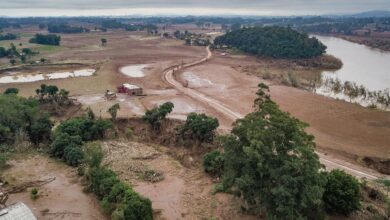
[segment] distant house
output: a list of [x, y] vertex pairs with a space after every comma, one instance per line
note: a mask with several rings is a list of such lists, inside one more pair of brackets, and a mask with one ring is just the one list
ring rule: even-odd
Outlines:
[[129, 95], [141, 95], [143, 94], [143, 90], [139, 86], [126, 83], [118, 87], [117, 88], [118, 93], [127, 93]]
[[29, 208], [23, 203], [19, 202], [20, 203], [16, 203], [5, 208], [0, 210], [0, 220], [37, 220], [37, 219]]

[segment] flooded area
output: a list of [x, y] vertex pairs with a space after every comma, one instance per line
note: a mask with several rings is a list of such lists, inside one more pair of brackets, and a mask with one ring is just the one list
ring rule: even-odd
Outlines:
[[120, 72], [125, 75], [130, 77], [139, 78], [144, 77], [145, 75], [143, 70], [149, 65], [144, 64], [140, 64], [138, 65], [130, 65], [120, 68]]
[[390, 52], [386, 52], [370, 48], [366, 46], [344, 40], [336, 37], [320, 36], [315, 36], [327, 46], [327, 53], [332, 55], [342, 60], [343, 64], [342, 68], [336, 71], [324, 71], [322, 74], [322, 85], [315, 91], [320, 94], [329, 96], [335, 98], [358, 103], [364, 106], [379, 105], [388, 108], [390, 83]]
[[82, 69], [84, 70], [79, 70], [67, 72], [57, 72], [46, 74], [20, 74], [20, 75], [16, 72], [12, 72], [8, 75], [6, 76], [0, 77], [0, 84], [17, 83], [24, 83], [40, 81], [49, 80], [59, 79], [63, 79], [77, 77], [82, 77], [91, 76], [97, 71], [94, 69]]

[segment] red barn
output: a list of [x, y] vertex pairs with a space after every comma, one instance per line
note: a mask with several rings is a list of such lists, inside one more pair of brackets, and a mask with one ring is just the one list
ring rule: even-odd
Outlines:
[[142, 88], [141, 88], [136, 85], [134, 85], [126, 83], [122, 85], [118, 87], [117, 86], [118, 93], [127, 93], [129, 95], [142, 95], [143, 91]]

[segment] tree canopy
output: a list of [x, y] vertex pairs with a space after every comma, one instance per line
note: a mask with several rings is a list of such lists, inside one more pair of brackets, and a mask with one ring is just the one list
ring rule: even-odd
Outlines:
[[41, 112], [39, 108], [39, 104], [36, 100], [32, 99], [28, 99], [18, 96], [13, 93], [9, 93], [11, 94], [0, 95], [0, 142], [3, 143], [13, 144], [16, 135], [21, 132], [25, 132], [33, 143], [37, 144], [41, 142], [50, 138], [50, 134], [52, 126], [47, 114]]
[[61, 37], [57, 35], [51, 34], [46, 35], [42, 34], [36, 34], [35, 37], [30, 39], [30, 43], [42, 44], [47, 45], [51, 45], [58, 46], [60, 45]]
[[17, 39], [17, 35], [9, 33], [2, 35], [0, 35], [0, 41], [5, 40], [12, 40]]
[[272, 26], [274, 27], [263, 27], [245, 28], [236, 30], [229, 32], [223, 36], [217, 37], [214, 42], [215, 45], [220, 46], [226, 45], [254, 55], [263, 56], [268, 56], [278, 58], [312, 58], [324, 54], [326, 50], [326, 46], [322, 44], [319, 40], [314, 37], [310, 38], [307, 34], [298, 32], [289, 28]]
[[81, 27], [77, 27], [71, 26], [64, 24], [54, 24], [52, 25], [48, 25], [48, 31], [51, 33], [78, 33], [89, 32], [89, 29]]
[[153, 128], [157, 130], [160, 129], [161, 124], [162, 120], [164, 120], [169, 113], [171, 113], [174, 107], [174, 104], [170, 102], [166, 102], [158, 107], [146, 111], [144, 117], [143, 115], [143, 120], [149, 123], [153, 126]]
[[314, 151], [313, 136], [307, 134], [304, 130], [307, 125], [292, 117], [287, 113], [281, 111], [277, 105], [269, 98], [267, 85], [261, 84], [259, 88], [258, 97], [255, 103], [257, 107], [256, 111], [235, 122], [231, 135], [224, 140], [224, 165], [223, 184], [225, 188], [231, 189], [246, 202], [249, 208], [256, 210], [266, 210], [267, 219], [301, 219], [309, 217], [314, 213], [317, 215], [321, 210], [325, 179], [319, 172], [321, 165], [318, 157]]
[[184, 125], [181, 130], [182, 136], [189, 136], [190, 138], [195, 139], [201, 142], [213, 140], [215, 130], [218, 128], [219, 124], [218, 120], [216, 118], [210, 117], [204, 114], [190, 113], [187, 117], [186, 121]]
[[342, 214], [347, 215], [360, 208], [360, 186], [358, 180], [352, 176], [347, 174], [343, 171], [339, 170], [334, 170], [327, 174], [327, 183], [325, 188], [324, 199], [325, 208], [330, 212], [334, 212]]

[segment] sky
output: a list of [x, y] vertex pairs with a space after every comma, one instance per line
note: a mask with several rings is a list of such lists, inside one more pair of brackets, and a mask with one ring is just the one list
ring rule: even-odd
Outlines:
[[351, 14], [364, 11], [377, 10], [390, 10], [390, 0], [0, 0], [0, 16], [11, 16], [15, 17], [34, 16], [100, 16], [149, 15], [254, 15], [277, 16], [302, 15], [343, 14]]

